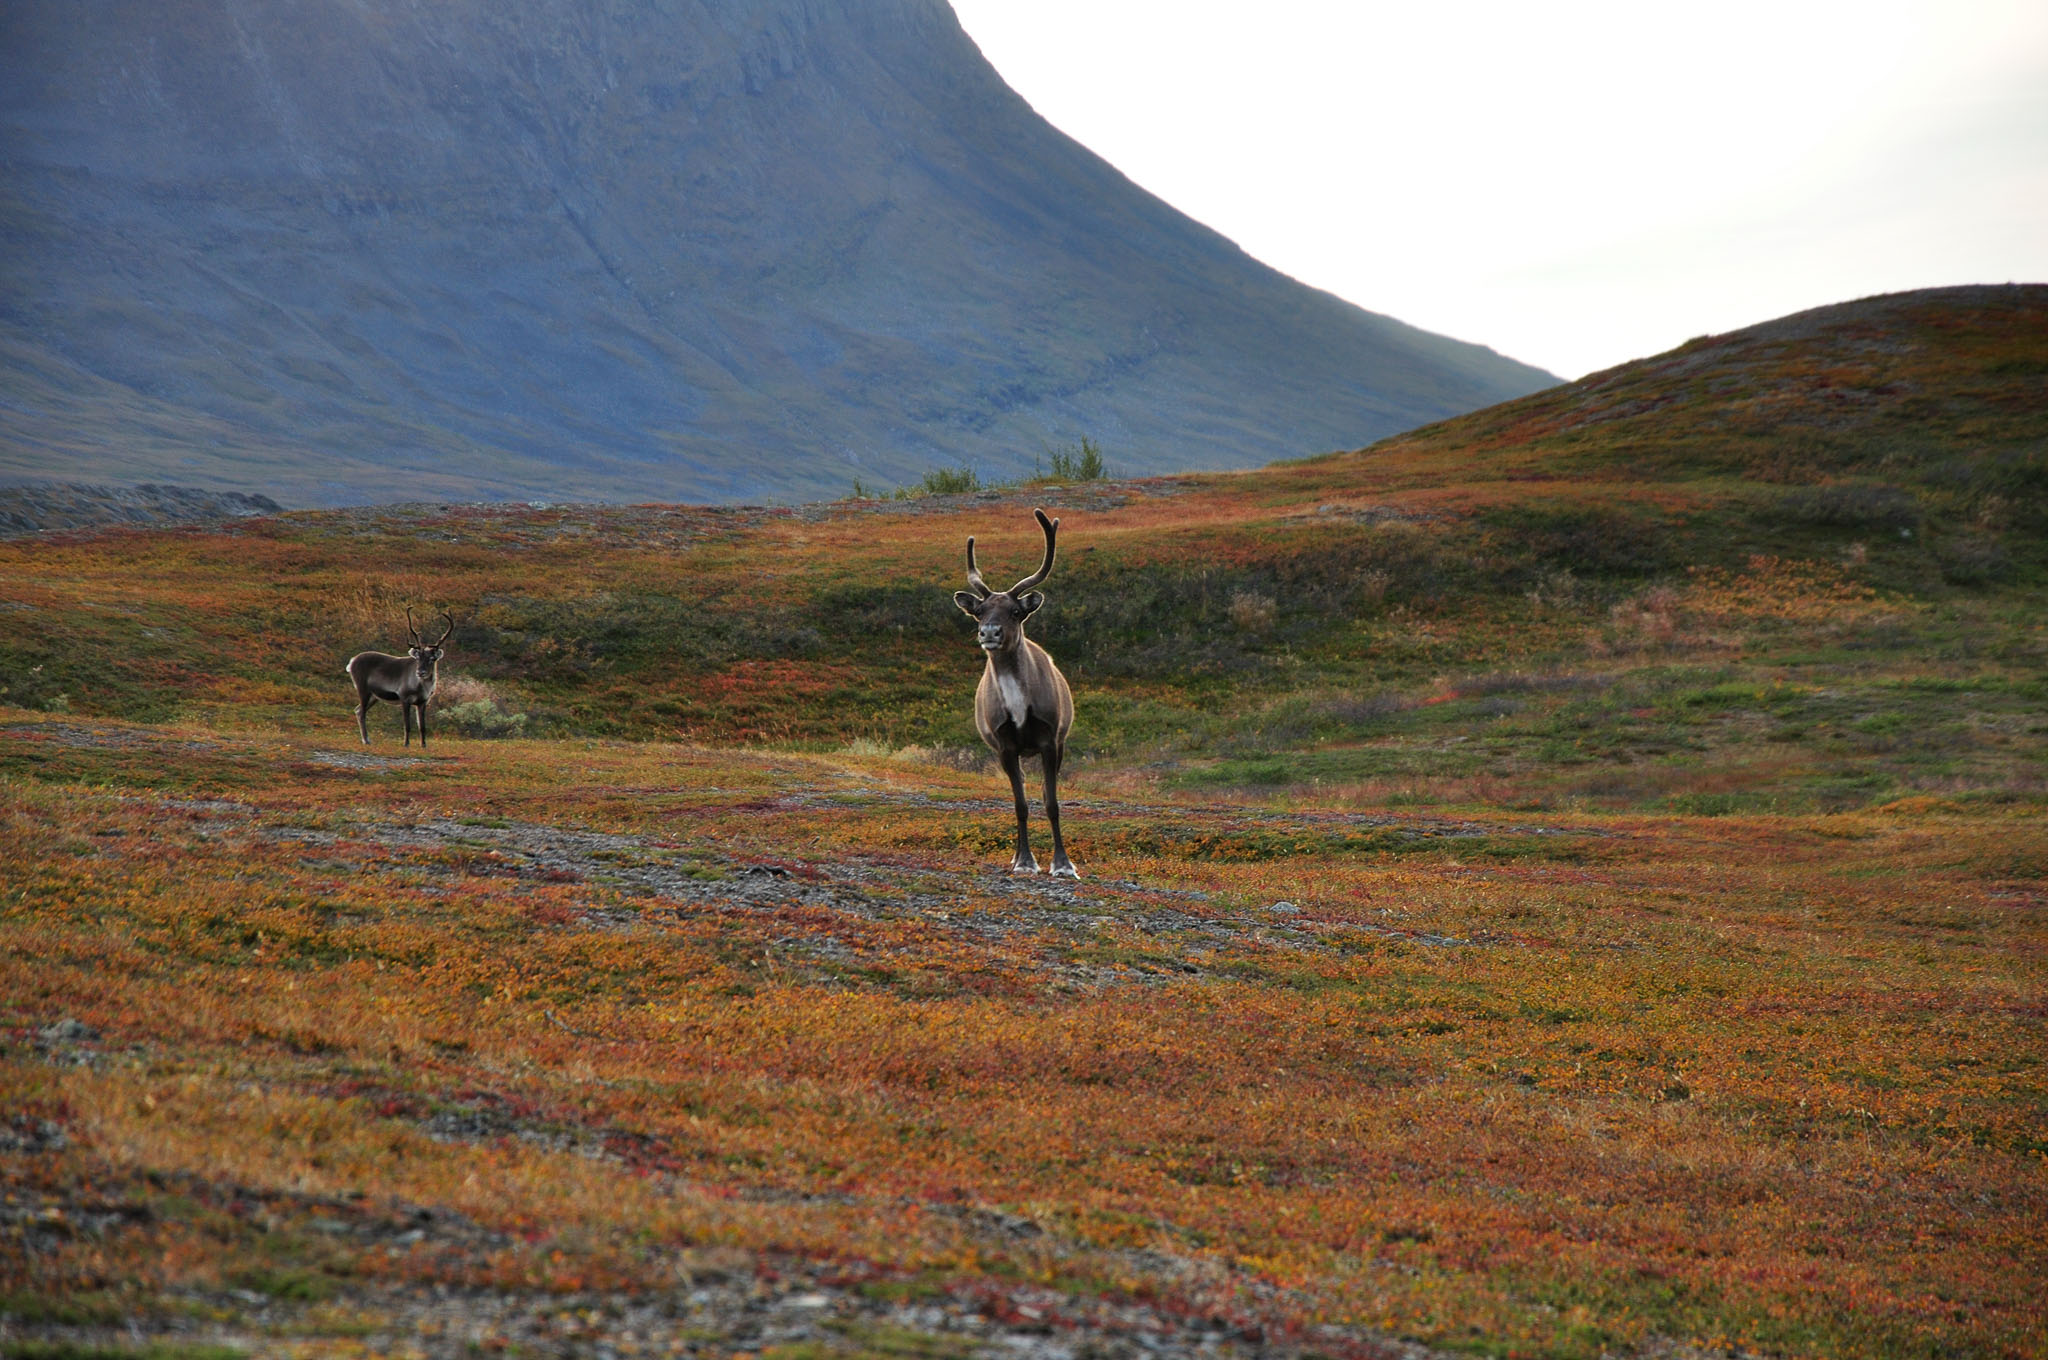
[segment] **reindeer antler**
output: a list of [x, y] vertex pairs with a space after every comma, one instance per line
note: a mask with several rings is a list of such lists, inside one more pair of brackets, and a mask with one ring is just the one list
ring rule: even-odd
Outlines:
[[452, 633], [455, 625], [452, 614], [444, 611], [444, 618], [447, 622], [447, 626], [442, 635], [432, 646], [438, 649]]
[[1042, 509], [1035, 509], [1034, 514], [1043, 531], [1045, 539], [1045, 550], [1043, 560], [1037, 571], [1017, 583], [1009, 593], [1014, 596], [1035, 587], [1045, 580], [1054, 565], [1056, 532], [1060, 522], [1058, 519], [1049, 519]]
[[406, 605], [406, 614], [408, 629], [414, 645], [422, 645], [417, 628], [413, 621], [411, 605]]
[[967, 579], [971, 588], [975, 590], [980, 598], [986, 599], [993, 593], [986, 584], [976, 564], [975, 555], [975, 540], [972, 535], [967, 540]]

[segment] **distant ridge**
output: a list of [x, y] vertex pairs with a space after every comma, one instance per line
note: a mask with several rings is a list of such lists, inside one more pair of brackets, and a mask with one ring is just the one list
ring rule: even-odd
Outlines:
[[268, 492], [297, 505], [424, 499], [797, 500], [901, 481], [963, 460], [994, 477], [1026, 471], [1044, 446], [1092, 436], [1122, 474], [1246, 465], [1349, 446], [1550, 385], [1551, 374], [1368, 312], [1283, 277], [1143, 191], [1039, 118], [989, 68], [942, 0], [682, 0], [668, 5], [482, 0], [306, 6], [275, 0], [17, 0], [0, 11], [0, 476], [187, 483]]

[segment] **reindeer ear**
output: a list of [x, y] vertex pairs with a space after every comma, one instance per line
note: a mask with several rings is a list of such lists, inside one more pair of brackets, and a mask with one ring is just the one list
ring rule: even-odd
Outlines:
[[956, 591], [953, 597], [958, 607], [964, 612], [978, 619], [982, 602], [980, 598], [968, 591]]
[[1028, 617], [1039, 609], [1045, 602], [1045, 597], [1043, 593], [1036, 591], [1029, 591], [1016, 600], [1020, 611], [1020, 617]]

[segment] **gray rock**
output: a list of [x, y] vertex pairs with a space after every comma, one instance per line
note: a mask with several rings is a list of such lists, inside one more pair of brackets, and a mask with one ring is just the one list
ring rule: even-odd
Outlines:
[[214, 522], [226, 519], [279, 513], [283, 507], [267, 496], [235, 492], [217, 492], [188, 487], [158, 485], [122, 486], [56, 482], [38, 482], [0, 487], [0, 538], [46, 530], [73, 529], [124, 524], [153, 527]]
[[73, 1017], [65, 1017], [38, 1030], [39, 1038], [50, 1044], [71, 1044], [98, 1041], [101, 1037], [100, 1032]]

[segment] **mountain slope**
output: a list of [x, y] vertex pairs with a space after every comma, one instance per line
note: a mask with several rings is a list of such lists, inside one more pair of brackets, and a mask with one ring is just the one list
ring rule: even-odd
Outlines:
[[1438, 460], [1465, 479], [1482, 469], [1632, 479], [1715, 476], [1794, 484], [1874, 476], [1950, 487], [2039, 460], [2048, 452], [2048, 283], [1958, 286], [1882, 295], [1816, 308], [1720, 335], [1701, 336], [1663, 355], [1635, 360], [1534, 395], [1404, 434], [1371, 448], [1303, 465], [1310, 468], [1402, 462], [1420, 472]]
[[386, 0], [346, 7], [42, 0], [0, 14], [0, 342], [6, 353], [0, 470], [270, 487], [302, 504], [441, 496], [708, 499], [831, 494], [966, 459], [992, 475], [1025, 471], [1046, 442], [1094, 436], [1126, 471], [1245, 465], [1377, 437], [1547, 385], [1548, 374], [1361, 310], [1284, 278], [1142, 191], [1038, 118], [991, 70], [940, 0], [701, 0], [663, 5], [464, 0], [423, 9]]

